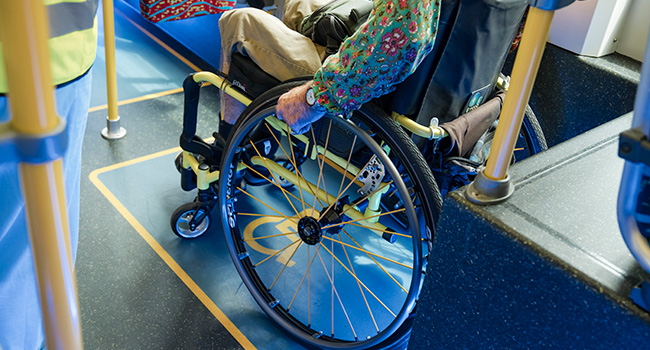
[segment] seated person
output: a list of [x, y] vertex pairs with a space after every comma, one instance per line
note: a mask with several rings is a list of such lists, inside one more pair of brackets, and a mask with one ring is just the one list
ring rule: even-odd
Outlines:
[[[225, 13], [219, 21], [222, 44], [221, 70], [228, 74], [230, 55], [235, 51], [248, 56], [263, 70], [281, 81], [297, 77], [313, 76], [312, 80], [291, 90], [280, 97], [277, 107], [277, 117], [288, 123], [296, 133], [305, 133], [311, 124], [326, 113], [337, 114], [346, 114], [361, 107], [365, 102], [388, 93], [414, 71], [433, 47], [438, 25], [440, 0], [374, 0], [374, 8], [367, 21], [352, 35], [346, 39], [336, 53], [325, 58], [325, 49], [296, 31], [303, 18], [331, 0], [286, 0], [283, 21], [263, 11], [253, 8], [238, 9]], [[222, 94], [222, 116], [226, 123], [234, 124], [244, 106], [226, 94]], [[316, 102], [307, 99], [307, 93], [313, 93]]]

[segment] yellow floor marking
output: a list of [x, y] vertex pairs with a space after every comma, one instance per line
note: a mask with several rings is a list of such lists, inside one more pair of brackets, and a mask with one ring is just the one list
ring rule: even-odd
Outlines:
[[[174, 89], [160, 92], [146, 95], [118, 102], [118, 106], [139, 102], [156, 98], [177, 93], [183, 91], [182, 87]], [[88, 112], [93, 112], [108, 108], [108, 105], [103, 105], [90, 108]]]
[[97, 178], [101, 174], [116, 169], [148, 160], [172, 153], [180, 151], [180, 147], [176, 147], [171, 149], [159, 152], [95, 170], [88, 177], [96, 187], [151, 247], [162, 259], [181, 280], [196, 296], [238, 342], [245, 349], [252, 350], [256, 348], [247, 338], [218, 307], [181, 267], [171, 256], [138, 221], [102, 182]]
[[[115, 10], [116, 13], [124, 18], [134, 26], [157, 43], [158, 44], [192, 69], [197, 72], [202, 70], [200, 68], [174, 50], [166, 44], [142, 27], [129, 18], [124, 14], [118, 10]], [[118, 106], [151, 99], [176, 93], [183, 91], [182, 87], [179, 88], [143, 96], [118, 102]], [[89, 112], [92, 112], [108, 108], [108, 104], [89, 108]]]

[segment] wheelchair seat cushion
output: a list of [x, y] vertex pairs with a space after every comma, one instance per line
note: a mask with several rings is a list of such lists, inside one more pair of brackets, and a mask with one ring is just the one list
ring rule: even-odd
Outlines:
[[280, 81], [264, 71], [248, 57], [238, 52], [233, 52], [231, 59], [231, 65], [228, 73], [228, 77], [232, 84], [240, 89], [253, 98], [257, 97], [266, 91], [280, 84]]

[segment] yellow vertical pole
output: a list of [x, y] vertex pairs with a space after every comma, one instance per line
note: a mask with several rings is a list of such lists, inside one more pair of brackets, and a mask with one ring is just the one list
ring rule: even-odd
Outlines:
[[107, 91], [108, 113], [108, 120], [118, 120], [117, 93], [116, 73], [115, 50], [115, 35], [113, 1], [111, 0], [102, 0], [104, 21], [104, 35], [105, 55], [106, 69]]
[[[28, 227], [33, 253], [48, 349], [82, 349], [81, 331], [76, 293], [76, 284], [73, 268], [62, 172], [61, 158], [39, 164], [20, 162], [19, 169], [23, 189]], [[63, 127], [55, 112], [47, 42], [48, 34], [48, 20], [42, 0], [12, 0], [0, 2], [0, 34], [4, 51], [11, 102], [12, 118], [9, 125], [20, 137], [37, 138], [61, 131]]]
[[513, 67], [511, 83], [503, 106], [484, 174], [489, 179], [498, 180], [505, 179], [524, 116], [526, 107], [530, 97], [541, 59], [542, 58], [554, 12], [531, 7], [526, 23], [518, 53]]
[[126, 130], [120, 126], [120, 118], [118, 114], [118, 107], [115, 54], [115, 33], [113, 0], [102, 0], [103, 8], [104, 32], [105, 59], [106, 65], [107, 97], [108, 108], [107, 127], [102, 130], [102, 136], [107, 139], [118, 139], [126, 136]]
[[508, 176], [508, 170], [525, 113], [543, 53], [555, 10], [546, 10], [531, 6], [529, 12], [521, 42], [513, 67], [511, 83], [506, 96], [485, 169], [479, 172], [473, 182], [469, 184], [465, 192], [466, 197], [471, 201], [478, 204], [496, 204], [504, 201], [512, 195], [514, 187]]

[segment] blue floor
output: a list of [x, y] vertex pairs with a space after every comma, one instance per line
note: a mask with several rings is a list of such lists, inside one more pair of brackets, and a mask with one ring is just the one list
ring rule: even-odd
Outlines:
[[[180, 88], [185, 77], [195, 70], [177, 58], [147, 35], [137, 28], [120, 11], [115, 12], [115, 42], [116, 50], [115, 55], [118, 101], [123, 101]], [[91, 107], [103, 106], [107, 104], [105, 46], [103, 30], [99, 30], [97, 55], [93, 68], [94, 75], [91, 98]], [[98, 11], [98, 27], [103, 29], [103, 13], [101, 5]], [[126, 120], [129, 116], [120, 116]]]
[[[182, 81], [197, 67], [191, 61], [170, 52], [118, 9], [115, 14], [116, 65], [120, 123], [128, 131], [125, 139], [109, 141], [100, 138], [100, 130], [105, 126], [107, 95], [102, 9], [100, 5], [98, 16], [100, 30], [97, 56], [93, 69], [91, 108], [85, 141], [82, 174], [82, 211], [79, 256], [76, 268], [85, 348], [94, 349], [298, 349], [302, 348], [282, 333], [257, 307], [235, 271], [218, 229], [196, 241], [185, 241], [174, 235], [169, 226], [170, 213], [180, 204], [191, 201], [194, 194], [182, 191], [179, 185], [179, 175], [172, 165], [182, 125]], [[218, 103], [214, 93], [203, 111], [199, 132], [209, 136], [216, 126]], [[210, 20], [217, 21], [219, 16], [212, 15]]]
[[[192, 201], [195, 194], [182, 191], [179, 185], [179, 176], [173, 167], [173, 159], [179, 149], [173, 149], [152, 157], [148, 156], [124, 165], [120, 164], [95, 171], [91, 175], [96, 186], [103, 189], [106, 196], [115, 198], [113, 205], [132, 215], [132, 223], [138, 234], [147, 241], [192, 291], [198, 295], [205, 294], [218, 310], [257, 348], [272, 349], [298, 349], [302, 348], [291, 340], [281, 336], [273, 323], [268, 319], [254, 302], [233, 266], [220, 229], [221, 224], [219, 213], [215, 210], [211, 217], [211, 230], [195, 240], [183, 240], [172, 233], [169, 224], [169, 214], [182, 204]], [[157, 176], [142, 176], [153, 173]], [[127, 183], [123, 179], [131, 179]]]

